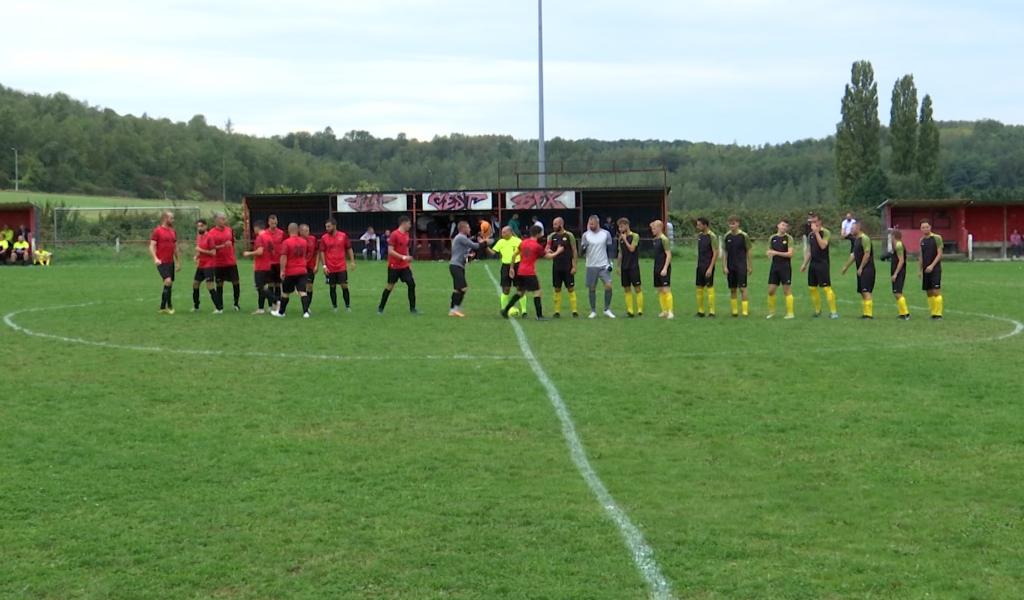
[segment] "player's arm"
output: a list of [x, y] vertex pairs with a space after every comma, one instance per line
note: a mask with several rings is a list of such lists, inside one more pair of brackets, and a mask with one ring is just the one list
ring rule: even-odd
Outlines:
[[314, 264], [312, 269], [311, 269], [314, 273], [318, 270], [321, 263], [320, 259], [321, 257], [321, 252], [318, 251], [314, 251]]
[[816, 242], [821, 250], [827, 250], [829, 243], [829, 236], [819, 229], [813, 233]]
[[864, 255], [858, 267], [858, 274], [861, 274], [866, 266], [872, 258], [872, 245], [869, 245], [864, 248]]
[[665, 265], [662, 270], [661, 275], [666, 276], [672, 261], [671, 245], [667, 237], [663, 237], [662, 240], [663, 251], [664, 251], [666, 258]]
[[841, 270], [841, 273], [845, 275], [849, 268], [855, 261], [855, 254], [851, 252], [848, 257]]
[[747, 273], [752, 274], [753, 270], [752, 255], [751, 251], [752, 247], [752, 243], [748, 235], [744, 234], [744, 241], [747, 252], [746, 255], [747, 261]]
[[567, 232], [569, 240], [569, 244], [572, 254], [570, 274], [575, 274], [577, 269], [578, 254], [577, 243], [575, 236], [572, 232]]
[[350, 271], [355, 269], [355, 258], [354, 251], [350, 243], [346, 246], [347, 262], [347, 267]]
[[[729, 273], [729, 261], [728, 238], [728, 234], [722, 251], [723, 255], [723, 271], [727, 276]], [[712, 270], [713, 269], [715, 261], [713, 252], [712, 266]], [[714, 245], [713, 248], [714, 251]]]
[[936, 239], [936, 256], [932, 262], [929, 265], [926, 270], [929, 274], [932, 272], [936, 265], [938, 265], [941, 260], [943, 256], [943, 241], [941, 237], [937, 235], [933, 235]]
[[803, 244], [803, 260], [800, 269], [801, 272], [805, 272], [809, 264], [811, 257], [809, 246], [809, 242], [805, 236]]
[[282, 275], [286, 272], [286, 268], [288, 259], [287, 252], [282, 252], [279, 261], [279, 265], [280, 271]]
[[[635, 252], [638, 244], [639, 235], [635, 234], [631, 236], [622, 236], [623, 241], [630, 252]], [[637, 243], [631, 243], [632, 240], [636, 240]]]
[[791, 259], [794, 255], [794, 241], [791, 236], [787, 234], [786, 238], [788, 243], [787, 244], [787, 252], [781, 253], [776, 252], [775, 254]]
[[156, 252], [156, 248], [157, 244], [156, 240], [151, 239], [149, 243], [149, 251], [151, 256], [153, 260], [156, 265], [160, 265], [162, 263], [157, 256]]
[[905, 252], [899, 252], [899, 248], [896, 248], [897, 261], [897, 265], [894, 273], [891, 278], [894, 282], [896, 280], [905, 267]]

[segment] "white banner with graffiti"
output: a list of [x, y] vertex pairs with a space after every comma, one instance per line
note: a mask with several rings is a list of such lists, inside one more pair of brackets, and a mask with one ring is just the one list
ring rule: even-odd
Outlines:
[[472, 211], [488, 211], [493, 209], [493, 194], [489, 192], [478, 192], [455, 191], [451, 192], [422, 193], [422, 206], [424, 211], [442, 211], [449, 212]]
[[362, 193], [364, 194], [353, 194], [337, 195], [337, 212], [355, 213], [376, 212], [403, 212], [408, 210], [407, 198], [405, 194]]
[[507, 193], [505, 205], [506, 210], [520, 210], [524, 211], [535, 210], [558, 210], [575, 209], [577, 205], [577, 193], [572, 191], [544, 190], [542, 191], [520, 191]]

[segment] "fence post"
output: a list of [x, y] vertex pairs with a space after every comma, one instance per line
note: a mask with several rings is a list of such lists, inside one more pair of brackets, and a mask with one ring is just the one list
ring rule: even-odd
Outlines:
[[115, 238], [115, 251], [118, 255], [119, 254], [121, 250], [120, 243], [120, 238], [119, 236]]
[[974, 239], [973, 234], [968, 234], [967, 240], [968, 244], [968, 260], [973, 262], [974, 258]]

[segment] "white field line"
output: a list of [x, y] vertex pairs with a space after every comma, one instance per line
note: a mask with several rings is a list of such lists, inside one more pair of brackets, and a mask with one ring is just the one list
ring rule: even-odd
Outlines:
[[[312, 354], [277, 352], [238, 351], [168, 348], [159, 346], [123, 344], [93, 340], [35, 331], [16, 323], [13, 318], [20, 314], [53, 310], [80, 308], [100, 304], [99, 301], [79, 304], [32, 308], [10, 312], [3, 317], [4, 324], [13, 330], [28, 336], [56, 341], [67, 344], [73, 344], [127, 351], [176, 354], [194, 356], [273, 358], [300, 358], [316, 360], [348, 362], [363, 361], [383, 361], [396, 360], [395, 356]], [[452, 355], [404, 355], [398, 358], [408, 360], [442, 361], [459, 360], [515, 360], [520, 357], [505, 355], [483, 355], [456, 354]]]
[[[983, 313], [970, 312], [953, 309], [944, 308], [944, 313], [961, 314], [959, 315], [970, 316], [1003, 322], [1013, 325], [1013, 329], [1006, 333], [995, 336], [971, 340], [963, 340], [963, 343], [1001, 341], [1018, 335], [1024, 332], [1024, 323], [1015, 319], [1008, 317]], [[860, 301], [856, 300], [836, 299], [839, 303], [860, 305]], [[925, 311], [930, 310], [926, 307], [908, 304], [908, 308], [918, 311]], [[886, 348], [894, 346], [887, 345]], [[844, 347], [844, 351], [849, 349]]]
[[[509, 319], [523, 355], [538, 380], [544, 388], [561, 424], [562, 433], [570, 453], [571, 458], [582, 477], [608, 516], [617, 526], [637, 568], [649, 588], [651, 599], [662, 600], [674, 598], [670, 584], [661, 571], [655, 559], [653, 550], [646, 541], [643, 534], [614, 499], [590, 463], [569, 410], [556, 387], [536, 357], [522, 328], [517, 319]], [[498, 292], [501, 286], [488, 266], [485, 270]]]

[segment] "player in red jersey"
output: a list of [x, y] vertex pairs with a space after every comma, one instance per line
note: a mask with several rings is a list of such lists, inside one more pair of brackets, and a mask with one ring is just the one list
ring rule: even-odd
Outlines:
[[326, 221], [325, 226], [326, 233], [321, 237], [319, 246], [320, 258], [324, 268], [327, 283], [330, 288], [330, 297], [334, 312], [338, 310], [337, 293], [337, 285], [341, 286], [346, 311], [350, 311], [350, 294], [348, 282], [348, 268], [355, 269], [354, 253], [348, 235], [344, 232], [338, 231], [335, 219], [331, 218]]
[[217, 290], [220, 301], [219, 311], [224, 309], [223, 289], [225, 282], [231, 282], [233, 289], [233, 307], [235, 311], [239, 311], [240, 287], [240, 282], [235, 251], [234, 231], [227, 225], [227, 219], [225, 213], [219, 212], [215, 214], [215, 227], [208, 232], [207, 239], [212, 239], [216, 252], [215, 261]]
[[313, 298], [313, 286], [318, 267], [319, 255], [319, 247], [318, 240], [311, 232], [308, 224], [300, 224], [299, 235], [307, 241], [307, 282], [306, 291], [308, 299], [310, 306]]
[[415, 284], [411, 268], [412, 257], [409, 252], [411, 221], [410, 217], [404, 215], [399, 218], [398, 228], [392, 232], [388, 240], [388, 279], [378, 307], [378, 314], [383, 314], [387, 301], [397, 281], [402, 280], [407, 286], [410, 311], [414, 315], [418, 314], [416, 307]]
[[197, 266], [194, 276], [192, 293], [193, 301], [193, 312], [198, 312], [200, 308], [200, 291], [201, 285], [204, 281], [216, 308], [218, 304], [214, 283], [215, 274], [214, 259], [216, 251], [206, 249], [207, 222], [200, 218], [196, 223], [196, 238], [195, 259]]
[[280, 299], [282, 295], [282, 279], [280, 269], [280, 253], [283, 243], [287, 236], [285, 231], [278, 227], [278, 219], [276, 215], [270, 214], [267, 220], [267, 230], [273, 242], [273, 253], [271, 257], [271, 284], [276, 298]]
[[276, 311], [277, 298], [274, 294], [272, 278], [273, 239], [262, 220], [257, 220], [254, 224], [255, 237], [253, 250], [244, 252], [244, 257], [254, 257], [254, 281], [258, 294], [258, 309], [251, 314], [265, 314], [264, 306], [269, 302], [271, 311]]
[[277, 317], [284, 317], [289, 303], [289, 295], [296, 292], [300, 296], [303, 312], [303, 318], [309, 318], [308, 305], [308, 296], [306, 292], [307, 268], [307, 257], [308, 245], [306, 240], [300, 236], [298, 223], [290, 223], [288, 227], [289, 236], [284, 242], [280, 250], [280, 270], [284, 277], [282, 284], [283, 291], [279, 310], [272, 312], [271, 315]]
[[161, 223], [152, 231], [149, 247], [149, 251], [163, 283], [160, 312], [166, 314], [174, 314], [172, 303], [172, 289], [175, 273], [181, 269], [177, 246], [176, 233], [173, 228], [174, 216], [171, 211], [164, 211], [161, 216]]
[[509, 267], [510, 275], [515, 278], [517, 290], [508, 303], [501, 312], [501, 316], [507, 319], [509, 310], [511, 310], [527, 292], [533, 293], [536, 321], [546, 321], [543, 315], [540, 284], [536, 272], [536, 264], [539, 259], [553, 257], [554, 254], [546, 251], [544, 246], [539, 241], [543, 234], [541, 227], [534, 224], [529, 230], [529, 234], [512, 256], [520, 257], [518, 269], [514, 269], [515, 259]]

